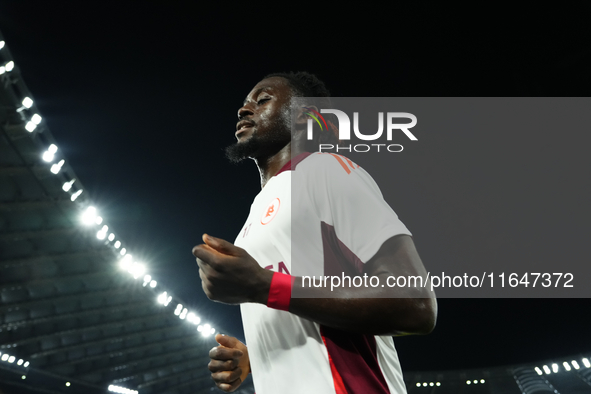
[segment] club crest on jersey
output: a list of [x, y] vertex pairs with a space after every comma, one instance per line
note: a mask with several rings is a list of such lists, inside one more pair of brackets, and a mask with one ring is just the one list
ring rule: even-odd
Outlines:
[[279, 198], [275, 198], [265, 209], [261, 218], [261, 225], [265, 225], [272, 221], [273, 219], [276, 215], [278, 211], [280, 206], [280, 202]]

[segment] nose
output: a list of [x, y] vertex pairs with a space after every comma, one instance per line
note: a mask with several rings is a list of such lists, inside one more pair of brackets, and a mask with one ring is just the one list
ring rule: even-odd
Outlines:
[[250, 103], [248, 103], [244, 105], [238, 110], [238, 114], [237, 114], [239, 119], [243, 119], [244, 117], [253, 115], [253, 112], [251, 106], [250, 108]]

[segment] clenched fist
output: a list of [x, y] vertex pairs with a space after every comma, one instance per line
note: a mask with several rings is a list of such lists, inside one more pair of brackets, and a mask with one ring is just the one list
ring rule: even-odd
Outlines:
[[269, 290], [273, 272], [260, 267], [257, 261], [244, 250], [227, 241], [204, 234], [202, 240], [206, 243], [194, 247], [192, 251], [197, 260], [203, 291], [212, 300], [232, 304], [236, 304], [248, 302], [267, 303]]
[[217, 334], [215, 338], [220, 345], [211, 349], [209, 353], [211, 360], [208, 367], [212, 374], [212, 378], [219, 389], [228, 392], [234, 392], [246, 378], [250, 371], [250, 366], [247, 346], [234, 337]]

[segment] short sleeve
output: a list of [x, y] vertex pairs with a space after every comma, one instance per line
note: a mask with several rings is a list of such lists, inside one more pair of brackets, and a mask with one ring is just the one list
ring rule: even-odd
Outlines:
[[340, 243], [344, 244], [361, 262], [365, 263], [374, 256], [384, 242], [394, 236], [402, 234], [411, 235], [411, 233], [384, 199], [379, 187], [371, 176], [362, 168], [344, 156], [326, 153], [314, 154], [312, 158], [302, 170], [309, 176], [303, 177], [297, 177], [295, 183], [302, 182], [301, 186], [293, 183], [292, 187], [306, 187], [309, 194], [310, 201], [320, 221], [332, 231]]

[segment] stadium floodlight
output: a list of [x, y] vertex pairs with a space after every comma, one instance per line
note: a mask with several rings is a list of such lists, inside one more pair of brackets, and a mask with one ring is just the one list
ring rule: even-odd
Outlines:
[[72, 180], [63, 184], [62, 189], [66, 192], [68, 192], [71, 188], [73, 184], [75, 181], [75, 179], [72, 179]]
[[83, 190], [81, 189], [79, 190], [73, 194], [72, 193], [71, 200], [72, 201], [74, 201], [82, 194]]
[[188, 321], [196, 325], [197, 325], [200, 323], [201, 319], [192, 312], [190, 312], [189, 314], [188, 312], [187, 319]]
[[37, 124], [32, 121], [30, 121], [26, 123], [25, 128], [28, 132], [32, 132], [36, 129], [37, 125]]
[[0, 66], [0, 75], [3, 75], [6, 71], [5, 67], [4, 66]]
[[441, 383], [440, 382], [436, 382], [436, 386], [439, 386], [437, 387], [441, 386]]
[[421, 385], [421, 384], [419, 381], [417, 384], [416, 382], [416, 387], [420, 387]]
[[66, 382], [65, 384], [68, 388], [69, 386], [70, 388], [71, 384], [70, 382]]
[[9, 355], [5, 353], [4, 353], [0, 359], [1, 360], [3, 361], [7, 361], [9, 357]]
[[127, 251], [125, 248], [122, 248], [120, 252], [121, 255], [125, 255]]
[[30, 363], [28, 362], [30, 361], [26, 361], [23, 366], [25, 367], [25, 368], [29, 366]]
[[121, 269], [126, 270], [131, 266], [132, 262], [132, 255], [130, 254], [128, 254], [121, 259], [119, 265]]
[[106, 232], [104, 228], [100, 230], [97, 233], [97, 238], [99, 233], [101, 234], [101, 235], [99, 239], [105, 239], [106, 237]]
[[109, 391], [121, 394], [138, 394], [138, 391], [119, 386], [113, 385], [109, 385], [108, 388]]
[[17, 366], [18, 364], [19, 366], [23, 364], [24, 362], [24, 360], [23, 359], [19, 359], [17, 362]]
[[183, 306], [183, 305], [179, 303], [175, 309], [174, 314], [178, 316], [182, 312]]
[[571, 368], [569, 364], [567, 364], [569, 363], [565, 361], [564, 363], [563, 361], [563, 367], [564, 367], [566, 371], [571, 371]]
[[42, 118], [39, 114], [35, 113], [31, 118], [31, 123], [32, 121], [35, 125], [39, 125], [41, 123], [42, 119]]
[[185, 307], [180, 314], [179, 317], [182, 321], [183, 320], [186, 318], [188, 311], [187, 307], [186, 309]]
[[153, 288], [155, 288], [157, 285], [157, 281], [153, 280], [150, 282], [150, 287]]
[[11, 356], [8, 358], [8, 362], [10, 363], [14, 363], [15, 359], [16, 360], [15, 356]]
[[483, 380], [482, 378], [480, 381], [481, 384], [484, 384], [485, 382], [484, 378]]
[[89, 206], [84, 212], [81, 217], [81, 222], [82, 220], [83, 224], [89, 225], [94, 223], [96, 219], [97, 215], [97, 211], [95, 207], [93, 206]]
[[121, 245], [121, 242], [120, 241], [116, 241], [114, 245], [114, 246], [117, 250]]
[[103, 218], [101, 216], [97, 216], [95, 220], [95, 222], [98, 226], [99, 225], [103, 222]]
[[554, 363], [552, 365], [552, 371], [555, 373], [557, 373], [559, 369], [558, 364]]
[[55, 144], [51, 144], [45, 152], [43, 153], [42, 157], [44, 161], [49, 162], [53, 161], [55, 153], [57, 152], [58, 148]]
[[468, 379], [466, 382], [467, 385], [470, 385], [471, 383], [470, 379], [469, 381]]
[[1, 41], [0, 42], [0, 49], [4, 48], [5, 44], [5, 41], [3, 40]]
[[582, 361], [585, 367], [587, 368], [591, 368], [591, 364], [588, 358], [583, 358]]
[[166, 291], [159, 295], [158, 299], [157, 299], [159, 303], [165, 306], [169, 306], [168, 305], [172, 299], [172, 297], [168, 295]]
[[576, 360], [572, 360], [571, 363], [576, 370], [580, 369], [580, 367], [577, 361]]
[[430, 381], [429, 386], [433, 387], [431, 386], [434, 386], [434, 384], [435, 383], [431, 382]]
[[201, 332], [202, 336], [206, 337], [210, 335], [211, 335], [211, 326], [208, 324], [204, 324], [202, 327]]
[[65, 160], [63, 159], [59, 162], [57, 163], [52, 165], [50, 169], [50, 171], [54, 174], [58, 174], [65, 162]]
[[115, 237], [114, 233], [110, 233], [108, 237], [108, 239], [111, 243], [113, 241]]
[[145, 266], [141, 263], [135, 262], [132, 266], [128, 271], [131, 273], [134, 278], [135, 279], [136, 279], [144, 274], [146, 270]]
[[478, 384], [478, 380], [474, 380], [473, 382], [474, 384]]
[[134, 271], [136, 266], [139, 263], [135, 262], [134, 263], [128, 266], [127, 272], [131, 274], [133, 274]]
[[424, 382], [423, 385], [423, 387], [427, 387], [428, 383], [427, 385], [427, 382]]
[[545, 365], [542, 367], [545, 373], [549, 375], [551, 372], [550, 368], [546, 365]]
[[536, 367], [534, 368], [536, 372], [538, 375], [542, 375], [543, 374], [542, 370], [538, 367]]
[[31, 108], [33, 105], [33, 100], [29, 97], [25, 97], [22, 101], [22, 105], [26, 108]]
[[11, 72], [14, 68], [15, 64], [14, 65], [14, 61], [10, 61], [6, 63], [5, 68], [7, 72]]
[[21, 378], [23, 380], [27, 379], [26, 378], [26, 375], [22, 375]]

